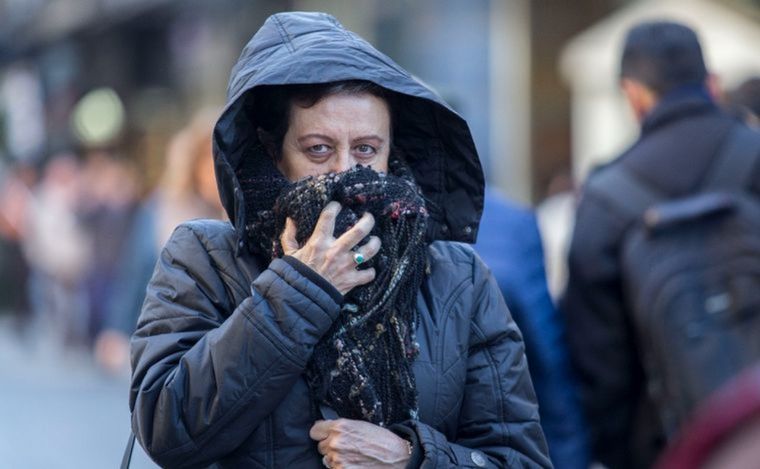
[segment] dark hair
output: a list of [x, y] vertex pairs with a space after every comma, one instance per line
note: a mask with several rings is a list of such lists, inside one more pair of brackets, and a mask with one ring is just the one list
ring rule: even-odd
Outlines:
[[261, 86], [254, 91], [249, 107], [252, 119], [260, 138], [267, 139], [261, 142], [276, 159], [280, 158], [284, 137], [288, 130], [290, 114], [290, 105], [295, 104], [303, 108], [310, 108], [326, 97], [340, 94], [355, 95], [367, 93], [382, 99], [388, 104], [391, 117], [391, 130], [394, 122], [393, 116], [394, 104], [393, 106], [392, 92], [374, 83], [363, 80], [347, 80], [335, 82], [312, 84]]
[[753, 77], [744, 81], [735, 89], [728, 94], [728, 99], [729, 105], [738, 111], [751, 113], [756, 116], [760, 117], [760, 77]]
[[682, 24], [666, 21], [643, 22], [629, 30], [626, 38], [621, 61], [620, 77], [639, 81], [661, 96], [675, 88], [687, 85], [704, 84], [707, 74], [701, 47], [696, 33], [690, 28]]

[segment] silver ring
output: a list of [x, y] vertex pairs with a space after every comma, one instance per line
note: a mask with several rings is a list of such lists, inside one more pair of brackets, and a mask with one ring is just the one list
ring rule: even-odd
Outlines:
[[327, 459], [327, 455], [324, 455], [322, 459], [322, 463], [326, 468], [331, 469], [331, 466], [328, 464]]
[[362, 253], [358, 251], [357, 251], [353, 253], [353, 259], [356, 264], [359, 265], [365, 262], [366, 259]]

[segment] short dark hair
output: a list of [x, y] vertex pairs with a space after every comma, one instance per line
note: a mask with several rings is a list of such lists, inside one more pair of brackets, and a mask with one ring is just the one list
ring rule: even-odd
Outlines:
[[395, 106], [392, 103], [392, 92], [372, 82], [364, 80], [347, 80], [327, 83], [287, 85], [263, 86], [256, 89], [250, 102], [249, 112], [258, 130], [264, 130], [271, 142], [261, 142], [270, 145], [276, 159], [280, 158], [283, 141], [289, 125], [291, 102], [303, 108], [310, 108], [326, 97], [340, 94], [357, 95], [366, 93], [382, 99], [387, 103], [391, 117], [391, 129], [394, 121], [393, 116]]
[[641, 23], [629, 30], [625, 40], [620, 69], [620, 79], [628, 78], [641, 82], [660, 96], [675, 88], [687, 85], [703, 84], [708, 76], [700, 43], [694, 30], [682, 24], [669, 21], [653, 21]]

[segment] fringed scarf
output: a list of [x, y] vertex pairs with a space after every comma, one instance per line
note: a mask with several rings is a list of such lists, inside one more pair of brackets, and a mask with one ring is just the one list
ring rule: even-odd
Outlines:
[[258, 156], [238, 172], [246, 203], [248, 245], [257, 253], [269, 259], [283, 256], [279, 238], [288, 216], [296, 222], [298, 243], [303, 244], [311, 235], [323, 208], [333, 199], [343, 205], [333, 234], [336, 238], [353, 226], [366, 211], [376, 218], [371, 234], [379, 237], [382, 245], [379, 253], [361, 268], [375, 267], [376, 279], [366, 285], [358, 286], [346, 294], [341, 314], [316, 346], [305, 375], [316, 404], [324, 403], [333, 408], [341, 417], [364, 420], [382, 426], [417, 418], [418, 407], [416, 385], [411, 365], [420, 350], [414, 335], [418, 321], [415, 299], [423, 279], [426, 261], [425, 235], [428, 216], [423, 196], [407, 167], [399, 160], [391, 158], [389, 174], [384, 174], [362, 166], [340, 173], [332, 173], [291, 183], [276, 170], [269, 158]]

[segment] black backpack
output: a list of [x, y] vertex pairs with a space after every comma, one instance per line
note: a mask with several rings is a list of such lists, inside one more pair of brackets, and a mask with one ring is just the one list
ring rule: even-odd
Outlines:
[[760, 359], [760, 200], [747, 189], [760, 155], [760, 134], [737, 124], [720, 149], [707, 181], [698, 193], [683, 198], [667, 200], [621, 169], [612, 167], [590, 179], [589, 188], [607, 200], [631, 220], [619, 251], [626, 304], [636, 331], [638, 346], [647, 379], [647, 390], [658, 410], [666, 435], [671, 436], [689, 416], [699, 402], [744, 368]]

